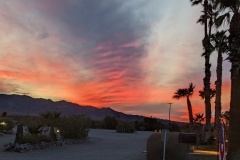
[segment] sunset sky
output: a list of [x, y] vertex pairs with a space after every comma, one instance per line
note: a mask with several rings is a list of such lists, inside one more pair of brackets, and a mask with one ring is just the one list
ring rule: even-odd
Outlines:
[[[203, 26], [195, 23], [201, 13], [201, 7], [192, 7], [188, 0], [0, 0], [0, 92], [6, 94], [25, 94], [33, 97], [51, 99], [55, 101], [65, 100], [83, 105], [90, 105], [98, 107], [110, 107], [115, 110], [129, 114], [136, 114], [168, 119], [168, 103], [172, 102], [171, 120], [188, 121], [186, 99], [172, 100], [173, 93], [179, 88], [186, 88], [192, 81], [196, 86], [195, 93], [191, 99], [194, 113], [204, 113], [204, 102], [198, 95], [198, 91], [203, 88], [204, 66], [204, 60], [201, 56], [203, 50], [201, 44], [203, 36]], [[223, 112], [229, 108], [230, 98], [230, 64], [224, 60], [223, 67], [223, 92], [222, 96]], [[211, 57], [212, 69], [212, 76], [211, 83], [213, 87], [216, 79], [216, 53]], [[214, 98], [212, 104], [212, 115], [214, 115]]]

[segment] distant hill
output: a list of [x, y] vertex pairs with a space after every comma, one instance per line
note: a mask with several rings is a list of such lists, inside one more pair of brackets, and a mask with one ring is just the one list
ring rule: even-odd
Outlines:
[[135, 115], [123, 114], [125, 113], [118, 112], [110, 108], [98, 108], [91, 106], [84, 106], [69, 102], [65, 101], [57, 101], [55, 102], [49, 99], [35, 98], [29, 97], [31, 96], [21, 95], [12, 95], [0, 94], [0, 112], [6, 112], [10, 115], [39, 115], [39, 113], [43, 113], [48, 111], [55, 112], [53, 111], [61, 112], [63, 116], [64, 115], [85, 115], [90, 117], [91, 119], [96, 120], [101, 120], [108, 116], [116, 117], [118, 119], [124, 121], [143, 121], [144, 116]]

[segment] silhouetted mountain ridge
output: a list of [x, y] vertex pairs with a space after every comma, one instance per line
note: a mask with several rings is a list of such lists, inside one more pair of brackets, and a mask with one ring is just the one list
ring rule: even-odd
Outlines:
[[39, 113], [43, 113], [48, 111], [55, 112], [61, 112], [63, 116], [64, 115], [85, 115], [95, 120], [101, 120], [108, 116], [116, 117], [117, 119], [125, 121], [142, 121], [144, 117], [143, 116], [135, 115], [130, 115], [119, 112], [114, 110], [110, 108], [98, 108], [91, 106], [85, 106], [74, 103], [68, 102], [64, 100], [54, 102], [51, 99], [35, 98], [25, 95], [18, 95], [14, 94], [12, 95], [0, 94], [0, 112], [2, 111], [6, 112], [11, 115], [39, 115]]

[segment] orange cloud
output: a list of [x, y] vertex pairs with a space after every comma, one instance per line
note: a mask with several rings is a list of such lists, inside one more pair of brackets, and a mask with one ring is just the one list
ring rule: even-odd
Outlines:
[[[196, 85], [196, 90], [191, 100], [194, 114], [199, 113], [204, 113], [204, 102], [198, 95], [198, 91], [203, 87], [204, 67], [204, 59], [200, 56], [202, 52], [201, 40], [202, 36], [202, 27], [194, 24], [201, 11], [193, 9], [189, 3], [171, 2], [174, 9], [180, 5], [185, 8], [176, 16], [172, 10], [166, 14], [164, 8], [156, 10], [151, 8], [157, 6], [155, 1], [146, 4], [146, 9], [139, 8], [135, 13], [137, 5], [124, 9], [131, 3], [123, 2], [109, 2], [108, 6], [96, 5], [85, 0], [85, 5], [90, 8], [95, 7], [94, 11], [86, 9], [88, 14], [82, 12], [80, 2], [73, 1], [51, 0], [53, 1], [44, 0], [37, 2], [25, 0], [26, 3], [11, 1], [1, 2], [0, 20], [1, 30], [0, 46], [2, 50], [0, 54], [0, 76], [1, 80], [0, 91], [6, 93], [27, 93], [33, 97], [51, 98], [55, 100], [63, 99], [76, 103], [101, 107], [108, 107], [131, 114], [138, 114], [168, 119], [168, 103], [173, 102], [171, 119], [177, 121], [188, 121], [188, 116], [186, 99], [173, 100], [172, 96], [178, 88], [186, 88], [191, 81]], [[224, 111], [228, 109], [230, 98], [230, 82], [224, 73], [222, 101]], [[120, 4], [124, 12], [116, 9]], [[107, 13], [106, 7], [111, 13], [111, 19]], [[214, 99], [212, 99], [212, 108], [214, 112]], [[176, 20], [174, 25], [171, 24], [174, 17]], [[69, 10], [74, 12], [65, 12]]]

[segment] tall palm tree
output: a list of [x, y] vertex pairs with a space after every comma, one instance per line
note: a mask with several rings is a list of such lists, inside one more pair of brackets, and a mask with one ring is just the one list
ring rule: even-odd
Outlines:
[[192, 107], [190, 99], [191, 96], [193, 95], [195, 86], [193, 86], [193, 83], [190, 83], [188, 88], [179, 89], [174, 93], [173, 98], [173, 99], [177, 99], [178, 100], [182, 98], [185, 98], [186, 96], [187, 102], [188, 111], [190, 124], [191, 128], [190, 126], [191, 129], [193, 125], [193, 118]]
[[221, 19], [223, 19], [226, 17], [230, 17], [230, 12], [232, 13], [232, 17], [230, 21], [229, 34], [229, 56], [228, 58], [231, 64], [231, 88], [230, 109], [229, 134], [229, 143], [228, 154], [227, 156], [228, 160], [233, 160], [240, 159], [240, 124], [239, 126], [240, 118], [240, 108], [239, 110], [240, 102], [240, 93], [239, 95], [240, 87], [240, 22], [240, 1], [238, 0], [215, 0], [216, 5], [220, 10], [224, 10], [226, 12]]
[[222, 81], [222, 68], [223, 58], [222, 54], [227, 52], [228, 44], [227, 36], [226, 35], [226, 31], [221, 31], [216, 33], [211, 36], [211, 39], [214, 44], [215, 50], [217, 50], [218, 55], [217, 58], [217, 67], [216, 71], [217, 79], [215, 83], [216, 87], [215, 107], [215, 134], [217, 142], [219, 141], [220, 135], [220, 127], [221, 119], [220, 121], [221, 114], [221, 110], [222, 108], [221, 103], [221, 99]]
[[210, 42], [210, 37], [212, 33], [212, 30], [214, 15], [212, 4], [213, 0], [190, 0], [193, 6], [196, 5], [202, 5], [204, 10], [203, 11], [204, 14], [202, 15], [198, 21], [199, 22], [204, 25], [204, 38], [202, 41], [203, 46], [204, 48], [204, 52], [202, 55], [205, 59], [205, 76], [203, 80], [204, 86], [204, 91], [205, 97], [204, 95], [205, 105], [206, 125], [206, 127], [209, 131], [210, 130], [211, 118], [211, 90], [210, 86], [211, 72], [210, 68], [211, 68], [210, 60], [210, 56], [213, 50], [213, 47]]

